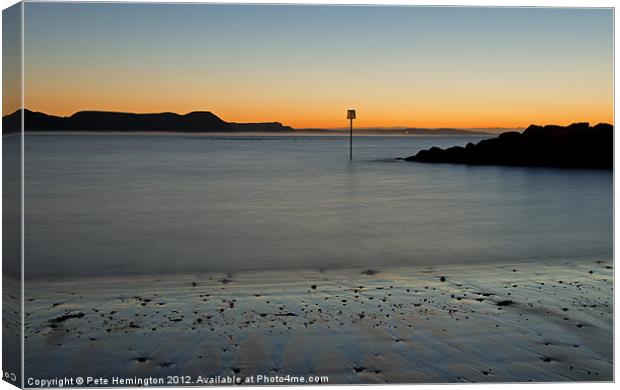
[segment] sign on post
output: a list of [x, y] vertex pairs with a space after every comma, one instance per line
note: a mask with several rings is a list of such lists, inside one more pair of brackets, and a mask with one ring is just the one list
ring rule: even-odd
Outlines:
[[352, 128], [353, 119], [356, 119], [356, 112], [354, 109], [351, 109], [347, 110], [347, 117], [350, 121], [350, 160], [352, 160], [352, 149], [353, 131], [353, 126]]

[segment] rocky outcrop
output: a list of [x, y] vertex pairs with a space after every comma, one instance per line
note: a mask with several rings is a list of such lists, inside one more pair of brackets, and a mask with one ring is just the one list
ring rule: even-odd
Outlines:
[[554, 125], [541, 126], [531, 125], [523, 133], [515, 132], [505, 132], [495, 138], [483, 140], [475, 144], [470, 143], [463, 147], [458, 146], [445, 149], [435, 147], [422, 151], [404, 160], [427, 163], [446, 163], [488, 165], [536, 166], [576, 168], [592, 168], [613, 169], [613, 126], [609, 124], [598, 124], [592, 127], [587, 123], [576, 123], [565, 127]]

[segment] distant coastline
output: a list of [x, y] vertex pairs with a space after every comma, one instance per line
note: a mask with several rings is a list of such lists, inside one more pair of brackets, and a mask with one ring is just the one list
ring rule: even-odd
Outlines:
[[[220, 133], [267, 133], [279, 135], [348, 135], [348, 129], [332, 129], [310, 128], [296, 129], [278, 122], [237, 123], [225, 121], [210, 111], [196, 111], [185, 114], [179, 114], [170, 112], [145, 114], [103, 111], [80, 111], [66, 117], [51, 115], [24, 109], [25, 132], [68, 132], [72, 133], [81, 132], [136, 132], [145, 133], [160, 132], [205, 134]], [[355, 134], [360, 135], [434, 136], [488, 136], [494, 133], [478, 129], [437, 128], [418, 128], [398, 127], [382, 128], [376, 127], [355, 129]], [[21, 109], [2, 118], [3, 134], [18, 133], [21, 129]]]
[[[240, 123], [226, 122], [214, 114], [208, 111], [196, 111], [183, 115], [167, 112], [163, 113], [143, 114], [119, 112], [97, 111], [79, 111], [68, 117], [50, 115], [25, 109], [24, 112], [25, 132], [35, 131], [55, 132], [60, 131], [86, 131], [107, 132], [111, 131], [126, 132], [187, 132], [191, 133], [214, 132], [290, 132], [294, 130], [289, 126], [285, 126], [278, 122], [246, 123]], [[21, 127], [21, 109], [3, 117], [3, 134], [19, 132]]]
[[[366, 128], [354, 129], [355, 135], [390, 135], [413, 136], [492, 136], [494, 133], [473, 129], [441, 128], [404, 128]], [[295, 133], [326, 135], [349, 135], [349, 129], [330, 129], [308, 128], [302, 129], [295, 129]]]

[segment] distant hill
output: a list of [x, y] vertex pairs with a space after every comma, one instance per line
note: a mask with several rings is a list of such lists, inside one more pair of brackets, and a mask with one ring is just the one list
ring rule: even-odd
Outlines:
[[[220, 132], [259, 132], [324, 135], [345, 135], [349, 133], [348, 129], [341, 128], [333, 129], [294, 129], [276, 122], [242, 123], [226, 122], [210, 111], [197, 111], [182, 115], [170, 112], [145, 114], [103, 111], [79, 111], [67, 117], [50, 115], [25, 109], [24, 114], [26, 131], [98, 131], [143, 132], [190, 132], [197, 133]], [[393, 127], [391, 128], [368, 128], [354, 129], [355, 135], [402, 135], [443, 136], [490, 136], [494, 133], [476, 129], [436, 128], [417, 128]], [[2, 117], [3, 134], [19, 132], [21, 127], [21, 110]]]
[[[448, 135], [453, 136], [470, 136], [474, 135], [487, 136], [493, 135], [493, 133], [478, 130], [470, 129], [442, 128], [363, 128], [354, 130], [355, 135], [374, 135], [378, 134], [385, 135], [404, 135], [437, 136], [444, 136]], [[348, 134], [349, 130], [344, 128], [340, 129], [324, 129], [308, 128], [306, 129], [295, 129], [296, 133], [316, 134], [327, 135], [335, 135]]]
[[[174, 113], [163, 113], [143, 114], [100, 111], [79, 111], [68, 117], [55, 116], [28, 110], [24, 110], [25, 131], [158, 131], [183, 132], [293, 132], [292, 128], [277, 122], [257, 123], [238, 123], [226, 122], [211, 112], [205, 111], [197, 111], [182, 115]], [[21, 122], [21, 111], [19, 110], [2, 118], [3, 128], [3, 133], [20, 132]]]
[[540, 166], [576, 168], [594, 168], [613, 169], [613, 125], [603, 123], [590, 127], [588, 123], [575, 123], [565, 127], [554, 125], [541, 126], [531, 125], [523, 133], [515, 132], [505, 132], [495, 138], [483, 140], [475, 144], [470, 142], [464, 147], [457, 146], [444, 149], [436, 147], [418, 152], [415, 156], [407, 157], [407, 161], [430, 163], [447, 163], [489, 165]]

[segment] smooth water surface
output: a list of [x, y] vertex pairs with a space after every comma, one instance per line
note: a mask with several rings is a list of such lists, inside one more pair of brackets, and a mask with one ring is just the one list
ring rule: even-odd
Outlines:
[[463, 145], [480, 137], [356, 137], [353, 162], [348, 159], [348, 138], [340, 137], [132, 135], [27, 135], [26, 140], [26, 217], [26, 277], [174, 273], [308, 268], [319, 269], [358, 267], [377, 269], [390, 266], [537, 261], [544, 262], [612, 257], [613, 173], [608, 171], [412, 163], [394, 160], [432, 146]]

